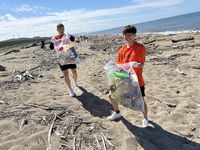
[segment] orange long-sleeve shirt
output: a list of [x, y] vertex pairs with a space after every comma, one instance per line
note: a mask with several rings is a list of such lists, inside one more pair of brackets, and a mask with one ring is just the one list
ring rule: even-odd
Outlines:
[[[118, 62], [116, 63], [121, 64], [122, 64], [135, 61], [136, 62], [140, 63], [144, 63], [145, 61], [146, 52], [146, 48], [141, 44], [136, 42], [129, 48], [127, 48], [127, 45], [125, 45], [119, 50], [118, 55]], [[142, 72], [143, 68], [141, 67], [134, 67], [134, 71], [135, 71], [138, 78], [139, 84], [140, 87], [144, 86], [144, 80], [142, 74]]]

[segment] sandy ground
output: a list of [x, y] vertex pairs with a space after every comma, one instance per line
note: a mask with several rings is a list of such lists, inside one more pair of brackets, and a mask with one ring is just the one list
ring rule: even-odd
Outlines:
[[[142, 128], [141, 124], [142, 116], [141, 112], [135, 111], [120, 105], [120, 109], [123, 116], [119, 122], [111, 122], [105, 119], [111, 114], [112, 107], [108, 100], [107, 95], [109, 87], [107, 78], [103, 66], [110, 60], [116, 61], [118, 49], [125, 43], [121, 35], [112, 35], [96, 36], [90, 37], [88, 42], [83, 41], [73, 43], [79, 55], [81, 62], [78, 66], [78, 82], [80, 87], [75, 89], [77, 97], [70, 97], [61, 72], [55, 60], [55, 52], [47, 49], [42, 51], [39, 46], [23, 49], [18, 52], [6, 55], [0, 54], [0, 65], [6, 66], [6, 71], [0, 71], [0, 150], [62, 150], [69, 149], [78, 150], [105, 149], [110, 150], [114, 149], [119, 150], [200, 150], [200, 81], [200, 33], [187, 33], [189, 34], [169, 35], [138, 35], [137, 41], [143, 43], [147, 49], [147, 57], [144, 69], [144, 74], [146, 91], [146, 95], [145, 99], [148, 106], [148, 115], [150, 122], [148, 127]], [[23, 75], [27, 70], [32, 76], [26, 76], [26, 79], [20, 82], [15, 80], [17, 75]], [[181, 41], [174, 43], [172, 39]], [[186, 41], [181, 39], [194, 38]]]

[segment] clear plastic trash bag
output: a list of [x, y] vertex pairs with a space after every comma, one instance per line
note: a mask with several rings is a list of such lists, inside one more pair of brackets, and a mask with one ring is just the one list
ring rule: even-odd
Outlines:
[[63, 49], [58, 51], [58, 59], [60, 64], [62, 65], [71, 64], [75, 64], [79, 63], [79, 62], [76, 51], [72, 44], [66, 44], [68, 45], [63, 45]]
[[111, 95], [115, 100], [115, 101], [124, 106], [135, 110], [142, 111], [143, 113], [144, 109], [144, 102], [141, 94], [140, 87], [138, 81], [137, 76], [134, 70], [130, 65], [129, 63], [123, 64], [115, 64], [114, 62], [110, 61], [104, 67], [104, 68], [106, 71], [107, 76], [110, 88], [111, 94]]
[[54, 41], [54, 45], [57, 51], [57, 57], [60, 64], [60, 65], [73, 64], [78, 64], [80, 63], [80, 59], [79, 59], [76, 51], [73, 45], [71, 43], [70, 45], [70, 40], [67, 35], [65, 35], [60, 39], [56, 40], [55, 38]]

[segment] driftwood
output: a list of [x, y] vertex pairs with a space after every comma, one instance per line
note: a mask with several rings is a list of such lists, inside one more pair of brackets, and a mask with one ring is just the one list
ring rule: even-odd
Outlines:
[[113, 147], [115, 147], [106, 137], [103, 132], [101, 132], [103, 137], [107, 143]]
[[21, 74], [19, 74], [15, 76], [14, 77], [14, 81], [22, 81], [30, 79], [34, 79], [34, 78], [27, 70], [25, 71]]
[[7, 68], [1, 65], [0, 66], [0, 71], [5, 71], [6, 69]]
[[80, 138], [78, 146], [78, 150], [81, 150], [81, 146], [82, 138], [82, 132], [80, 135]]
[[4, 55], [6, 55], [12, 53], [20, 52], [20, 50], [18, 49], [16, 50], [11, 50], [5, 53]]
[[104, 145], [104, 150], [108, 150], [107, 149], [104, 138], [102, 136], [103, 147]]
[[34, 67], [28, 70], [34, 70], [41, 67], [41, 65]]
[[144, 44], [147, 44], [152, 43], [156, 41], [154, 38], [153, 40], [145, 41]]
[[45, 118], [43, 115], [42, 120], [44, 120], [45, 123], [49, 126], [51, 125], [47, 122], [46, 117]]
[[74, 137], [73, 140], [73, 150], [76, 150], [76, 137]]
[[168, 106], [169, 107], [174, 107], [172, 108], [176, 107], [176, 104], [175, 103], [171, 103], [163, 101], [157, 98], [156, 100]]
[[55, 114], [52, 124], [50, 126], [48, 134], [48, 145], [47, 150], [51, 150], [51, 137], [53, 126], [56, 120], [57, 115]]
[[9, 104], [5, 102], [6, 101], [0, 100], [0, 104]]
[[101, 150], [101, 147], [99, 142], [95, 134], [94, 136], [96, 140], [98, 149]]
[[29, 109], [33, 107], [31, 106], [29, 106], [19, 105], [14, 108], [16, 109]]
[[153, 63], [153, 65], [167, 65], [169, 63], [165, 62], [156, 62], [158, 63]]
[[179, 70], [178, 68], [176, 69], [175, 69], [178, 73], [182, 75], [186, 75], [187, 74], [182, 71], [184, 70]]
[[181, 41], [185, 41], [194, 40], [194, 37], [189, 37], [191, 38], [186, 38], [174, 40], [171, 41], [174, 43]]
[[72, 124], [71, 133], [73, 136], [74, 132], [74, 124], [76, 117], [77, 116], [74, 116]]
[[19, 129], [20, 131], [22, 127], [26, 124], [28, 124], [28, 120], [25, 118], [23, 118], [20, 125]]
[[0, 100], [0, 104], [4, 104], [6, 103], [2, 100]]
[[[49, 128], [48, 131], [46, 140], [43, 136], [43, 139], [38, 139], [40, 144], [45, 144], [47, 150], [51, 150], [53, 149], [53, 145], [52, 134], [54, 133], [60, 137], [60, 139], [58, 143], [59, 148], [62, 149], [69, 149], [80, 150], [86, 148], [96, 149], [101, 150], [106, 150], [115, 148], [113, 144], [109, 141], [110, 139], [105, 137], [105, 135], [98, 138], [97, 133], [96, 135], [94, 134], [98, 132], [99, 133], [104, 131], [99, 130], [99, 127], [104, 130], [106, 129], [106, 128], [102, 126], [102, 122], [99, 124], [98, 122], [98, 127], [96, 128], [93, 127], [91, 131], [89, 130], [85, 130], [88, 132], [77, 132], [77, 128], [81, 127], [79, 126], [85, 127], [85, 125], [87, 129], [90, 128], [90, 124], [94, 123], [94, 122], [83, 120], [83, 118], [79, 117], [77, 113], [67, 109], [63, 107], [49, 106], [41, 104], [31, 103], [33, 104], [27, 104], [15, 105], [14, 108], [17, 109], [24, 109], [37, 108], [49, 111], [50, 110], [57, 111], [49, 116], [41, 116], [41, 117], [38, 121], [38, 123], [42, 123], [40, 124], [45, 125]], [[23, 127], [26, 123], [25, 116], [24, 118], [20, 120], [21, 124], [19, 128], [19, 130], [23, 129]], [[60, 126], [63, 121], [65, 122], [65, 116], [67, 116], [68, 120], [68, 124], [65, 124], [65, 126]], [[75, 110], [78, 111], [79, 107]], [[54, 129], [56, 129], [55, 133]]]
[[[20, 106], [15, 107], [18, 108], [27, 108], [31, 107], [40, 108], [44, 110], [57, 110], [57, 108], [47, 106], [43, 105], [35, 104], [36, 103], [32, 104], [27, 104]], [[59, 108], [58, 107], [58, 109], [59, 109]]]
[[60, 143], [61, 148], [62, 146], [67, 147], [70, 149], [72, 148], [66, 144]]

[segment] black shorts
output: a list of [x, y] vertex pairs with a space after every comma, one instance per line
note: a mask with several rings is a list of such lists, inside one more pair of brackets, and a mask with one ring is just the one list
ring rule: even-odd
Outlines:
[[143, 85], [141, 88], [140, 86], [141, 93], [144, 98], [145, 95], [145, 87]]
[[69, 69], [73, 69], [77, 68], [76, 64], [69, 64], [61, 66], [59, 63], [59, 66], [62, 72], [63, 71]]

